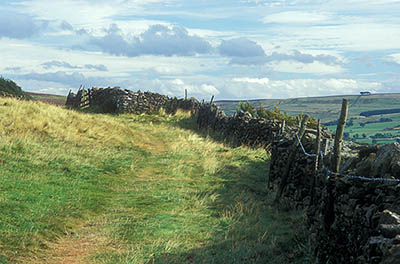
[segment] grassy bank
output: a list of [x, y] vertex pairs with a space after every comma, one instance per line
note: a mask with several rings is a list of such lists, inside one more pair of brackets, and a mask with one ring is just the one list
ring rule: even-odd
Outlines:
[[162, 115], [95, 115], [79, 113], [36, 102], [22, 102], [11, 99], [0, 99], [0, 263], [225, 263], [309, 263], [305, 232], [302, 228], [302, 213], [295, 211], [280, 211], [270, 205], [274, 194], [267, 192], [268, 156], [263, 150], [251, 150], [244, 147], [234, 148], [212, 141], [207, 136], [193, 132], [194, 122], [184, 114], [173, 117]]

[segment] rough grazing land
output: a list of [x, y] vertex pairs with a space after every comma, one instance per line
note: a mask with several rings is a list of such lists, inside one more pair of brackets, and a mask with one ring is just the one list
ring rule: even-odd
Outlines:
[[[322, 136], [323, 140], [324, 160], [320, 162], [317, 174], [313, 173], [315, 165], [315, 157], [306, 157], [300, 147], [296, 150], [295, 160], [292, 165], [287, 162], [291, 146], [297, 140], [295, 136], [298, 128], [288, 127], [282, 131], [279, 127], [279, 122], [252, 119], [247, 113], [240, 113], [234, 116], [227, 116], [214, 105], [204, 104], [200, 106], [198, 117], [198, 125], [203, 128], [210, 128], [221, 132], [228, 138], [233, 138], [238, 144], [255, 145], [263, 145], [271, 149], [270, 183], [272, 188], [277, 187], [282, 179], [282, 172], [289, 166], [289, 179], [284, 192], [284, 197], [290, 200], [293, 205], [303, 208], [307, 213], [308, 225], [310, 229], [309, 235], [313, 242], [318, 263], [400, 263], [400, 183], [380, 180], [380, 178], [392, 180], [400, 174], [400, 145], [396, 143], [379, 146], [362, 146], [349, 142], [344, 142], [344, 152], [340, 173], [345, 174], [363, 176], [367, 179], [356, 179], [340, 176], [335, 180], [327, 180], [327, 173], [323, 166], [329, 167], [332, 154], [332, 135], [327, 131], [323, 131]], [[315, 145], [316, 131], [308, 130], [303, 138], [303, 143], [307, 152], [311, 153], [315, 152]], [[368, 178], [378, 178], [378, 181], [368, 181]]]
[[178, 263], [310, 263], [306, 234], [303, 229], [303, 213], [293, 210], [281, 211], [272, 205], [274, 194], [266, 188], [269, 165], [269, 156], [263, 149], [235, 148], [213, 141], [207, 134], [196, 131], [195, 121], [186, 114], [168, 115], [164, 114], [146, 115], [125, 114], [113, 115], [83, 113], [37, 102], [0, 97], [0, 263], [141, 263], [173, 264]]

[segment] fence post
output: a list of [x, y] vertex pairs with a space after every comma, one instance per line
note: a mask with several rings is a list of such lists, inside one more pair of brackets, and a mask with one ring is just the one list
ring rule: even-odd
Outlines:
[[316, 142], [315, 146], [314, 151], [316, 155], [314, 163], [314, 168], [312, 182], [310, 200], [310, 205], [314, 205], [315, 203], [315, 190], [316, 186], [319, 163], [319, 157], [321, 149], [321, 138], [320, 123], [320, 119], [318, 119], [317, 124], [317, 135]]
[[187, 100], [187, 89], [185, 89], [185, 100]]
[[[274, 202], [278, 202], [282, 195], [285, 187], [286, 187], [289, 174], [291, 166], [293, 162], [297, 152], [297, 147], [299, 146], [299, 142], [297, 138], [295, 138], [294, 141], [293, 145], [291, 146], [289, 150], [289, 154], [287, 162], [287, 165], [282, 175], [282, 177], [278, 191]], [[310, 116], [306, 115], [305, 115], [301, 122], [300, 129], [297, 135], [300, 139], [301, 140], [305, 132], [306, 128], [306, 124]]]
[[92, 89], [88, 89], [88, 106], [90, 109], [92, 101], [92, 97], [93, 87]]
[[340, 163], [341, 159], [341, 152], [343, 136], [344, 129], [346, 122], [348, 111], [348, 100], [344, 99], [343, 99], [341, 112], [336, 131], [334, 146], [334, 154], [332, 159], [331, 170], [336, 173], [339, 172]]
[[212, 104], [214, 99], [214, 95], [212, 95], [210, 102], [210, 104]]
[[[344, 99], [343, 98], [341, 111], [337, 126], [334, 144], [333, 156], [331, 162], [330, 166], [330, 170], [334, 173], [338, 173], [339, 172], [341, 157], [341, 153], [343, 134], [348, 112], [348, 100]], [[330, 230], [330, 226], [331, 227], [335, 220], [334, 205], [334, 201], [336, 185], [336, 176], [332, 174], [332, 177], [328, 177], [327, 184], [327, 198], [324, 217], [324, 226], [326, 230]]]
[[283, 119], [281, 125], [280, 134], [283, 134], [285, 130], [285, 127], [286, 123], [285, 119]]

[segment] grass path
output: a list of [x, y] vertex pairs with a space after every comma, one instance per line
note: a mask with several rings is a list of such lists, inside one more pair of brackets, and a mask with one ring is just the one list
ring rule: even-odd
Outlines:
[[301, 228], [302, 214], [296, 211], [280, 211], [272, 206], [273, 194], [267, 191], [268, 157], [264, 150], [251, 150], [244, 147], [232, 148], [216, 142], [187, 128], [193, 128], [193, 121], [183, 116], [170, 117], [161, 115], [143, 116], [128, 115], [114, 116], [80, 114], [36, 103], [25, 105], [12, 101], [0, 101], [0, 126], [3, 132], [0, 143], [1, 188], [0, 203], [0, 263], [215, 263], [309, 263], [305, 239], [305, 231]]

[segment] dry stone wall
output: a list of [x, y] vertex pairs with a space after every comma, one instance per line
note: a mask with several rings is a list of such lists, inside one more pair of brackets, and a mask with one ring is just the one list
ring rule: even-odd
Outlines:
[[199, 102], [193, 98], [187, 100], [183, 99], [171, 98], [167, 96], [156, 93], [139, 91], [135, 92], [117, 87], [111, 88], [98, 88], [94, 87], [88, 90], [82, 89], [78, 90], [77, 94], [70, 92], [67, 98], [66, 105], [67, 106], [78, 109], [88, 109], [92, 111], [104, 113], [134, 113], [138, 114], [145, 113], [151, 113], [158, 112], [161, 108], [165, 109], [167, 113], [175, 113], [179, 109], [194, 111], [198, 108]]
[[197, 122], [199, 129], [210, 129], [218, 131], [228, 138], [232, 138], [238, 144], [242, 144], [252, 146], [263, 146], [268, 147], [273, 141], [276, 135], [280, 132], [281, 128], [282, 122], [274, 120], [258, 119], [252, 118], [250, 114], [245, 112], [241, 112], [232, 116], [228, 116], [215, 105], [213, 104], [204, 104], [204, 103], [199, 106], [198, 113]]
[[[400, 145], [396, 143], [380, 146], [359, 146], [345, 141], [343, 160], [341, 166], [340, 176], [335, 177], [327, 172], [326, 168], [329, 168], [332, 150], [331, 145], [333, 139], [326, 137], [327, 144], [324, 159], [324, 166], [320, 160], [319, 171], [314, 175], [315, 158], [306, 156], [300, 147], [296, 155], [296, 161], [291, 167], [289, 175], [289, 183], [286, 187], [284, 195], [297, 205], [306, 209], [310, 231], [310, 236], [314, 239], [317, 258], [320, 263], [400, 263], [400, 259], [396, 262], [392, 262], [394, 255], [400, 256], [400, 183], [395, 181], [385, 181], [384, 179], [393, 180], [393, 176], [398, 176], [398, 168], [400, 160]], [[285, 161], [289, 155], [288, 148], [296, 139], [287, 138], [282, 140], [272, 148], [270, 176], [274, 183], [279, 184], [281, 171], [286, 167]], [[308, 134], [303, 140], [306, 152], [313, 153], [315, 148], [315, 136]], [[328, 175], [333, 183], [330, 190]], [[352, 177], [358, 175], [365, 178]]]
[[288, 183], [284, 188], [283, 197], [298, 207], [303, 208], [307, 216], [307, 224], [310, 231], [310, 237], [313, 242], [317, 263], [386, 263], [400, 263], [400, 182], [395, 180], [400, 177], [400, 145], [396, 143], [378, 146], [364, 145], [358, 145], [347, 141], [343, 142], [343, 153], [340, 174], [334, 175], [329, 173], [330, 162], [333, 151], [333, 135], [327, 130], [322, 130], [322, 160], [320, 155], [318, 166], [316, 171], [315, 157], [306, 156], [305, 153], [315, 153], [316, 145], [316, 131], [308, 128], [302, 140], [303, 149], [299, 146], [296, 151], [294, 163], [288, 164], [287, 162], [292, 146], [297, 139], [295, 135], [299, 129], [298, 127], [286, 127], [283, 132], [281, 126], [282, 122], [258, 119], [254, 119], [247, 113], [239, 113], [233, 116], [227, 116], [213, 104], [202, 104], [199, 108], [197, 121], [200, 128], [207, 128], [219, 131], [228, 137], [235, 137], [238, 144], [267, 147], [271, 152], [269, 183], [270, 188], [278, 188], [282, 179], [282, 172], [290, 165]]

